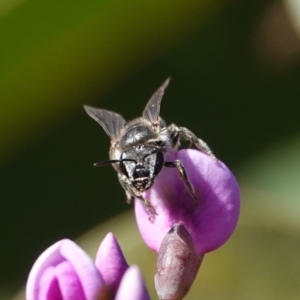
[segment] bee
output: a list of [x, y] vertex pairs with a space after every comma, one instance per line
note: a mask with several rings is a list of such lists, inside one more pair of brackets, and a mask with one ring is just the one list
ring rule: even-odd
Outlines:
[[99, 123], [111, 140], [111, 144], [109, 154], [110, 160], [98, 162], [93, 165], [99, 167], [112, 164], [114, 168], [117, 172], [119, 181], [126, 193], [127, 203], [132, 203], [134, 198], [138, 198], [144, 205], [151, 218], [156, 214], [155, 209], [148, 200], [143, 197], [143, 192], [151, 188], [157, 176], [164, 167], [177, 169], [188, 191], [194, 199], [198, 200], [192, 185], [189, 180], [184, 167], [180, 160], [170, 161], [165, 161], [165, 153], [172, 151], [176, 151], [180, 145], [180, 140], [185, 140], [189, 142], [202, 152], [210, 156], [216, 162], [216, 158], [206, 143], [185, 127], [179, 127], [174, 124], [167, 126], [165, 122], [160, 116], [160, 104], [165, 91], [169, 83], [170, 79], [168, 78], [151, 97], [144, 110], [142, 116], [127, 123], [121, 115], [114, 112], [84, 105], [84, 108], [89, 116]]

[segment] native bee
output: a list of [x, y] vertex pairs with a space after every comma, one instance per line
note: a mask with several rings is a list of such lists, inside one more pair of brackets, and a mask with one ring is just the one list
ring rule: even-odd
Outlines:
[[187, 189], [194, 198], [197, 199], [193, 187], [190, 183], [184, 167], [179, 160], [171, 161], [165, 161], [165, 152], [177, 150], [181, 140], [188, 141], [201, 151], [210, 156], [214, 161], [218, 161], [207, 144], [188, 129], [184, 127], [179, 127], [173, 124], [168, 127], [160, 115], [160, 105], [165, 90], [169, 83], [170, 79], [168, 78], [151, 97], [146, 106], [141, 117], [128, 122], [119, 114], [107, 110], [86, 106], [84, 107], [88, 115], [101, 125], [104, 130], [111, 140], [111, 145], [109, 153], [110, 160], [95, 163], [94, 166], [99, 167], [111, 164], [117, 172], [119, 181], [126, 193], [127, 199], [127, 203], [131, 203], [135, 197], [142, 201], [151, 217], [156, 214], [155, 210], [149, 201], [143, 197], [143, 192], [151, 188], [157, 176], [163, 167], [173, 168], [177, 168], [182, 179]]

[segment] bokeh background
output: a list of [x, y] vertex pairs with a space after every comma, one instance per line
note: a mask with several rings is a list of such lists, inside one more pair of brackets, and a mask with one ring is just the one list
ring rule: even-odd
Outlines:
[[125, 203], [125, 197], [111, 166], [101, 169], [93, 168], [93, 163], [108, 158], [109, 140], [100, 126], [88, 117], [81, 106], [88, 104], [120, 112], [128, 119], [140, 116], [146, 102], [166, 77], [171, 76], [172, 80], [162, 103], [162, 115], [167, 122], [188, 127], [207, 142], [218, 157], [232, 169], [240, 182], [243, 196], [241, 218], [236, 232], [224, 247], [206, 256], [197, 279], [187, 299], [300, 299], [300, 293], [300, 66], [300, 4], [298, 0], [219, 1], [215, 0], [166, 1], [110, 0], [0, 0], [0, 255], [0, 299], [11, 299], [24, 286], [29, 271], [37, 256], [48, 246], [64, 236], [77, 240], [93, 256], [104, 233], [112, 229], [119, 240], [129, 262], [140, 264], [154, 299], [153, 278], [156, 256], [143, 246], [135, 225], [132, 208]]

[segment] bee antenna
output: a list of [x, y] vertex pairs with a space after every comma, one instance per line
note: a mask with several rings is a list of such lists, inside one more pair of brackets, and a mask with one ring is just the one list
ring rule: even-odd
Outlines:
[[94, 167], [100, 167], [109, 165], [115, 163], [119, 163], [125, 161], [131, 161], [136, 163], [138, 161], [131, 159], [123, 159], [119, 160], [110, 160], [98, 162], [94, 163]]
[[103, 161], [94, 163], [94, 167], [100, 167], [112, 164], [118, 162], [120, 162], [120, 160], [106, 160], [108, 161]]

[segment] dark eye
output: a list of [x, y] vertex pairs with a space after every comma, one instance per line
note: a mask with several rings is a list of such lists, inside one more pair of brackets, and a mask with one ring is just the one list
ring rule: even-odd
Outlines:
[[127, 158], [127, 154], [124, 152], [121, 154], [120, 161], [119, 165], [122, 173], [127, 177], [129, 177], [126, 166], [125, 165], [126, 161], [122, 161]]
[[127, 177], [128, 177], [128, 173], [124, 163], [123, 161], [120, 161], [119, 165], [122, 173]]
[[157, 152], [156, 154], [156, 158], [154, 172], [154, 176], [156, 176], [161, 170], [163, 166], [164, 162], [164, 156], [163, 152]]

